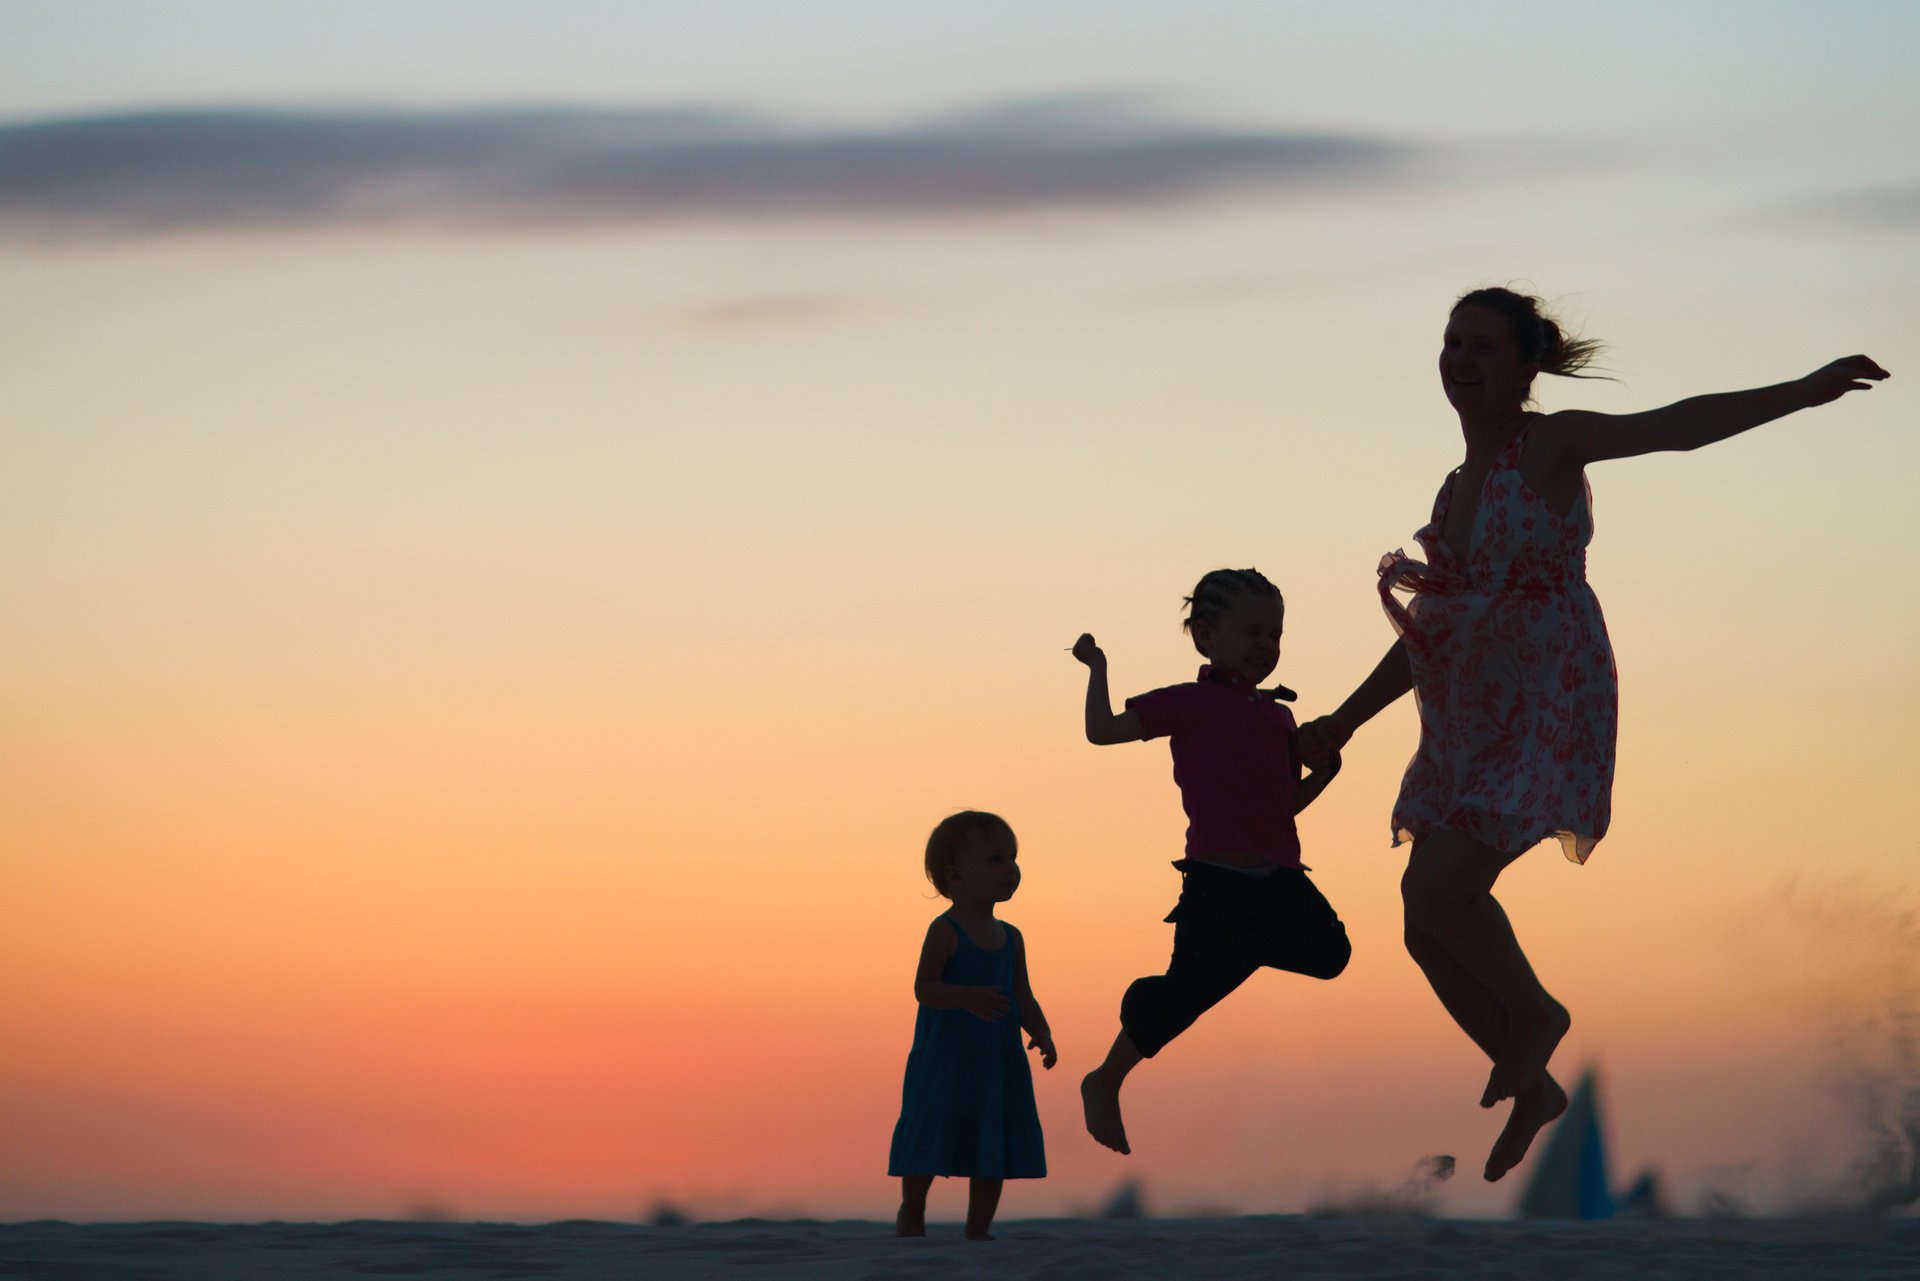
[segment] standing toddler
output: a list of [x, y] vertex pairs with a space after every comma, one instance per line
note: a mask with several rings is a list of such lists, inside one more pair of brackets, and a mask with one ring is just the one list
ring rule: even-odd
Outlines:
[[991, 813], [967, 810], [942, 820], [927, 841], [925, 875], [952, 906], [929, 924], [913, 984], [919, 1008], [904, 1080], [902, 1108], [892, 1139], [888, 1174], [902, 1178], [902, 1202], [896, 1220], [897, 1236], [924, 1236], [926, 1198], [935, 1176], [964, 1176], [970, 1179], [965, 1235], [972, 1240], [991, 1240], [990, 1229], [1005, 1179], [1045, 1177], [1045, 1155], [1030, 1071], [1021, 1042], [1023, 1028], [1049, 1070], [1057, 1060], [1047, 1022], [1030, 989], [1023, 935], [995, 916], [995, 906], [1009, 899], [1020, 884], [1016, 838], [1006, 821]]

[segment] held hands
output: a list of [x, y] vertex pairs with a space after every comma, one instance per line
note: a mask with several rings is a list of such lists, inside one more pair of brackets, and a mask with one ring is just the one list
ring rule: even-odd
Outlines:
[[1040, 1050], [1043, 1069], [1052, 1069], [1058, 1058], [1049, 1032], [1041, 1031], [1032, 1034], [1027, 1048]]
[[1091, 668], [1100, 668], [1106, 665], [1106, 657], [1096, 643], [1091, 634], [1082, 634], [1071, 648], [1071, 652], [1076, 659]]
[[1327, 768], [1330, 763], [1337, 762], [1339, 753], [1351, 737], [1351, 732], [1330, 714], [1309, 721], [1298, 728], [1296, 740], [1296, 750], [1302, 763], [1316, 771]]
[[1834, 361], [1802, 378], [1800, 382], [1808, 397], [1808, 407], [1824, 405], [1853, 390], [1870, 390], [1872, 382], [1883, 380], [1891, 375], [1865, 355], [1854, 355]]
[[996, 1022], [1008, 1012], [1011, 1007], [1008, 999], [998, 987], [983, 985], [962, 986], [959, 1008], [989, 1023]]

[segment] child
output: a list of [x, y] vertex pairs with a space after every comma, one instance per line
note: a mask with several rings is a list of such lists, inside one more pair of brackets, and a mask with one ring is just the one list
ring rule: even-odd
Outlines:
[[1277, 665], [1285, 608], [1279, 589], [1255, 570], [1219, 570], [1205, 575], [1189, 598], [1184, 627], [1207, 662], [1193, 681], [1132, 697], [1118, 716], [1111, 709], [1105, 657], [1090, 635], [1081, 635], [1071, 652], [1089, 668], [1085, 719], [1088, 741], [1100, 745], [1168, 737], [1188, 824], [1180, 900], [1167, 920], [1177, 925], [1167, 973], [1134, 981], [1122, 998], [1120, 1030], [1104, 1062], [1081, 1082], [1085, 1122], [1095, 1140], [1123, 1154], [1130, 1152], [1119, 1105], [1119, 1087], [1141, 1059], [1151, 1057], [1263, 965], [1329, 980], [1343, 971], [1351, 953], [1344, 926], [1302, 866], [1294, 816], [1316, 798], [1340, 768], [1337, 754], [1329, 752], [1304, 780], [1294, 748], [1295, 720], [1272, 699], [1292, 692], [1257, 688]]
[[902, 1203], [895, 1222], [897, 1236], [924, 1236], [926, 1198], [934, 1176], [968, 1176], [971, 1182], [965, 1236], [986, 1241], [1005, 1178], [1040, 1178], [1047, 1172], [1030, 1070], [1019, 1037], [1024, 1027], [1049, 1070], [1057, 1058], [1046, 1020], [1031, 991], [1023, 939], [1018, 929], [995, 918], [995, 905], [1010, 898], [1020, 883], [1016, 838], [1006, 821], [991, 813], [965, 810], [942, 821], [929, 838], [925, 855], [926, 876], [952, 906], [928, 926], [913, 986], [919, 1009], [904, 1079], [902, 1111], [892, 1139], [888, 1174], [902, 1178]]

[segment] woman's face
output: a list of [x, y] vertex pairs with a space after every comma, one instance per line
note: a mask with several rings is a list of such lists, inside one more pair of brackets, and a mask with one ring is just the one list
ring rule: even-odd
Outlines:
[[1479, 411], [1517, 411], [1527, 399], [1539, 367], [1521, 362], [1511, 323], [1497, 311], [1476, 304], [1457, 307], [1448, 318], [1438, 364], [1445, 394], [1457, 412], [1464, 414]]

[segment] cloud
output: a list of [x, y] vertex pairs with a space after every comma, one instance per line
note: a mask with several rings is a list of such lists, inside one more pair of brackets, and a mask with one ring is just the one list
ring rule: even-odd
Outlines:
[[802, 127], [739, 112], [694, 108], [581, 109], [524, 107], [428, 112], [389, 110], [210, 110], [123, 114], [0, 124], [0, 235], [138, 237], [175, 232], [386, 226], [560, 228], [796, 217], [910, 220], [1076, 208], [1130, 208], [1254, 191], [1281, 193], [1336, 189], [1401, 177], [1415, 153], [1411, 145], [1354, 136], [1189, 124], [1147, 112], [1134, 98], [1099, 97], [1003, 104], [984, 110], [874, 128]]
[[1849, 191], [1787, 205], [1778, 212], [1776, 220], [1799, 226], [1822, 226], [1874, 231], [1912, 231], [1920, 228], [1920, 185]]
[[676, 317], [678, 323], [691, 328], [718, 330], [781, 327], [832, 319], [874, 309], [876, 300], [823, 293], [794, 293], [737, 297], [683, 310]]

